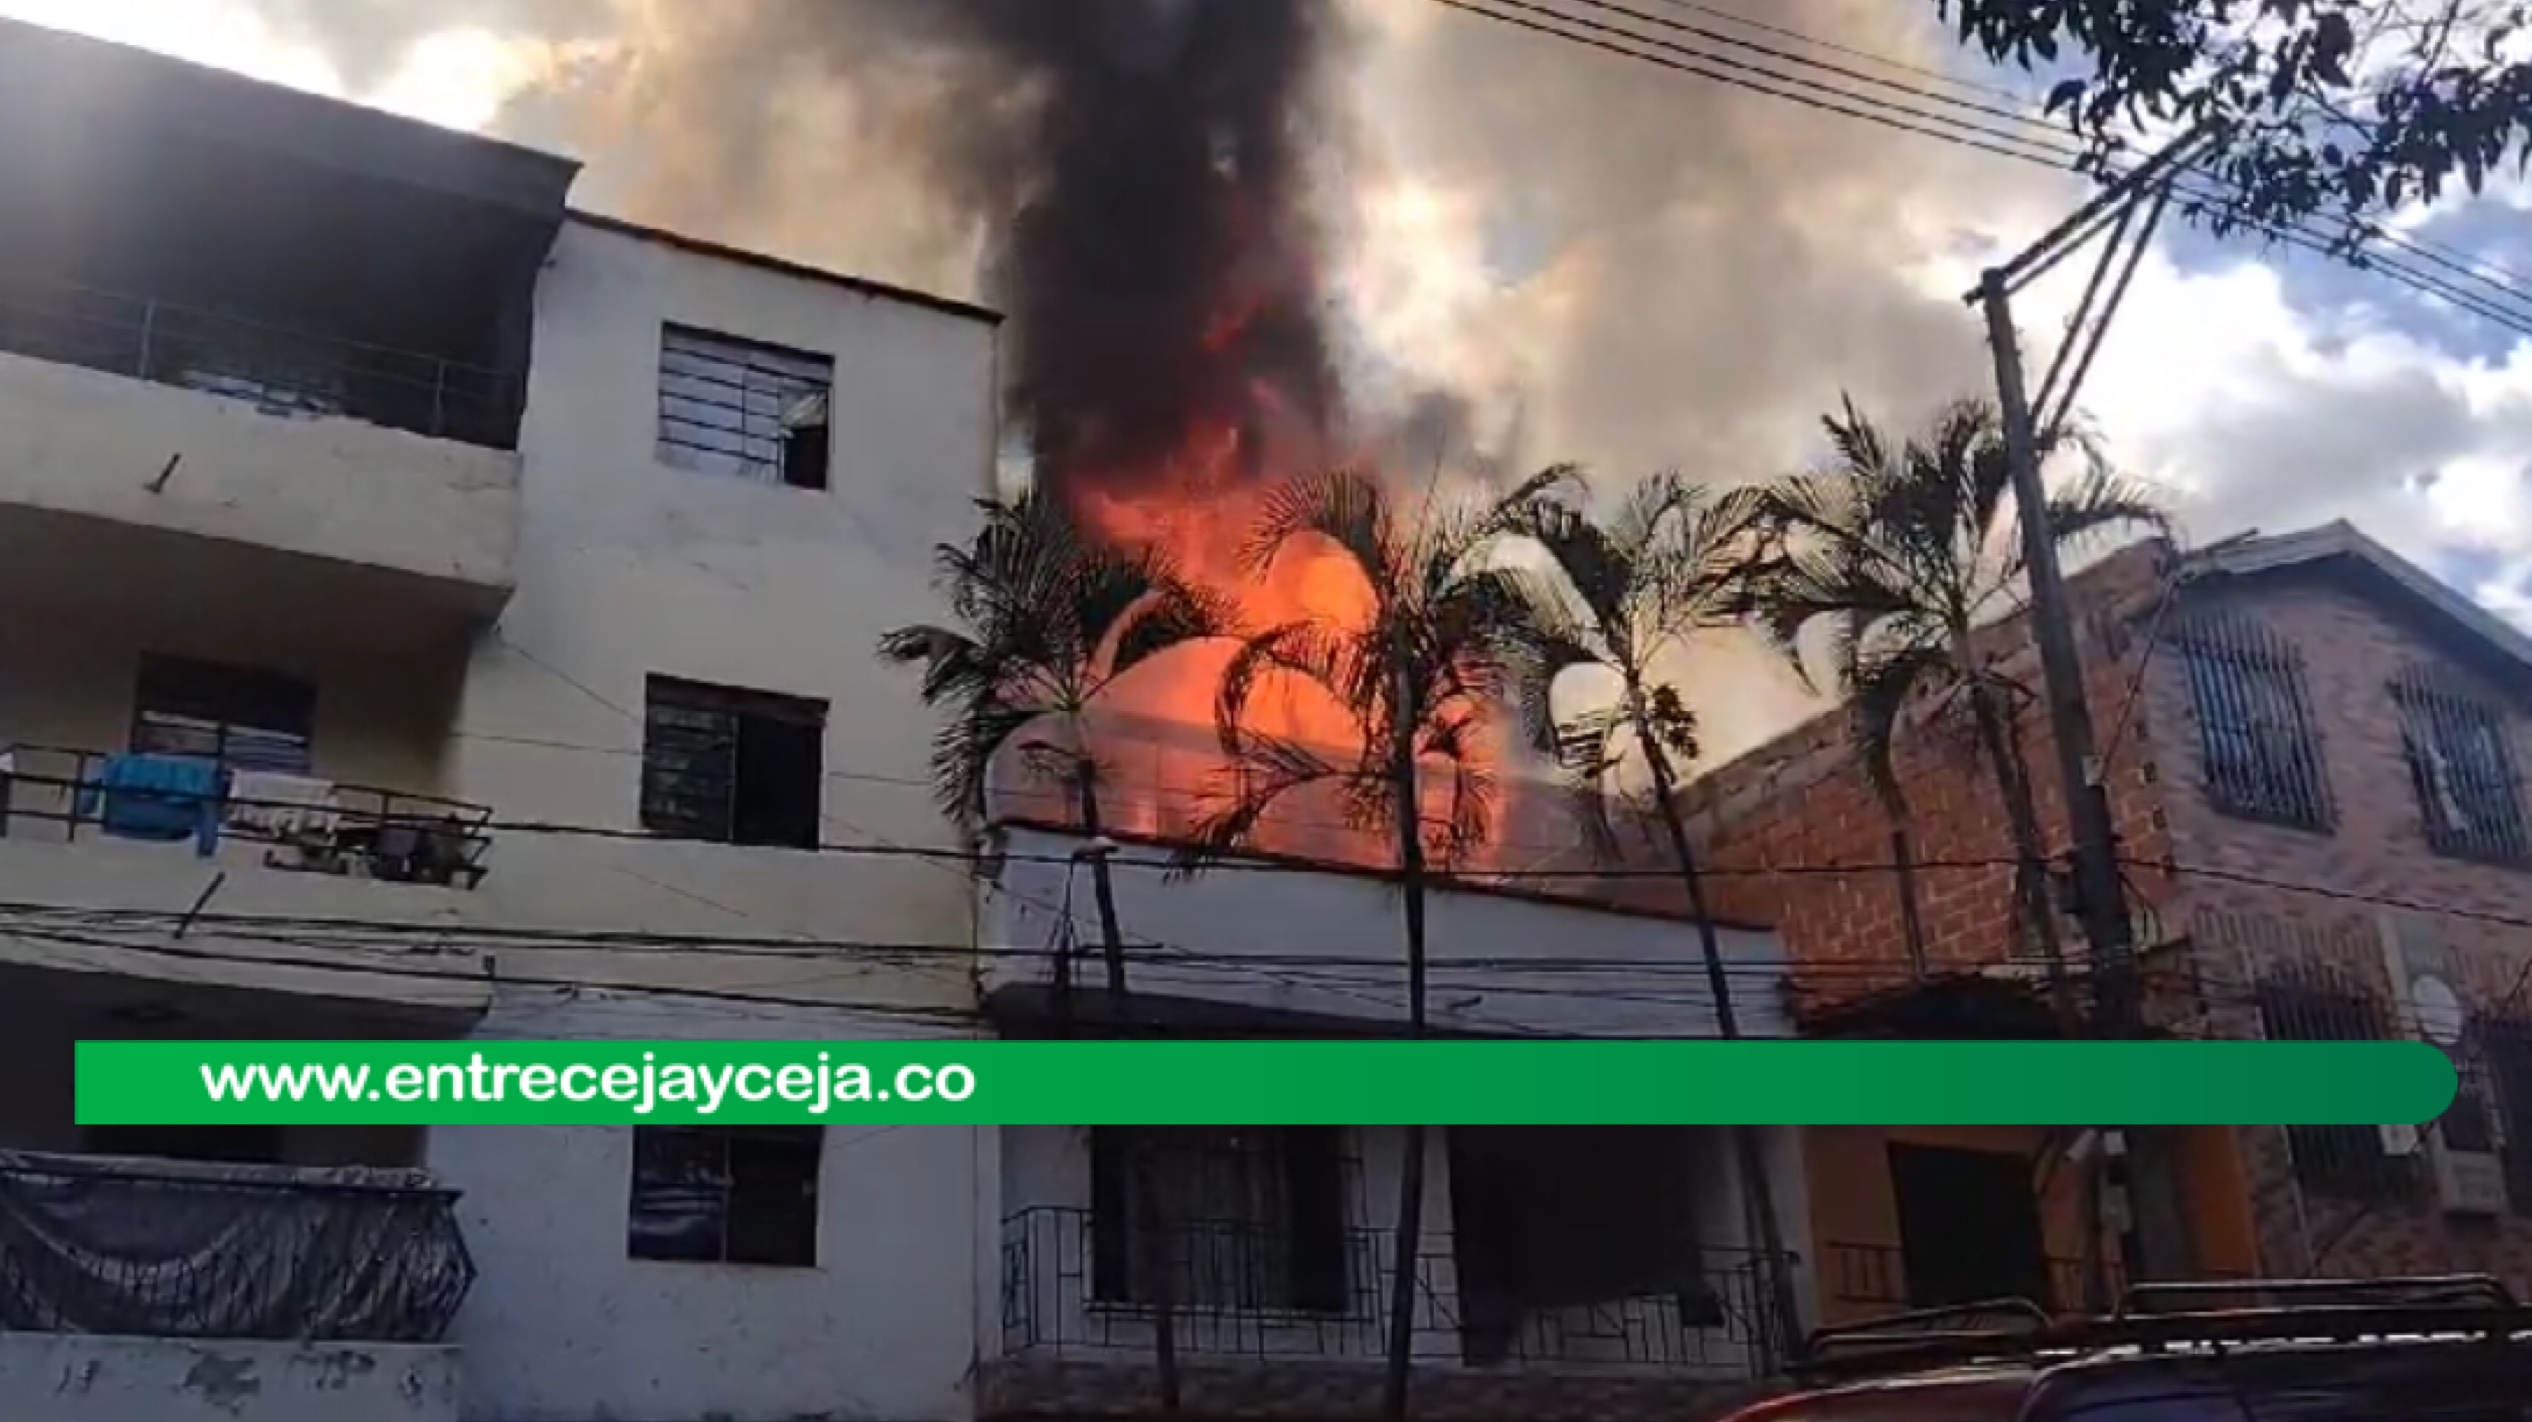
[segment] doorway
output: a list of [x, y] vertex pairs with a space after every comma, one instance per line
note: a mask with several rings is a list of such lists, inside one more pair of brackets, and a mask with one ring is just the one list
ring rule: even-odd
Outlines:
[[2004, 1299], [2026, 1299], [2045, 1309], [2055, 1308], [2042, 1214], [2032, 1185], [2034, 1166], [2028, 1157], [2011, 1152], [1892, 1143], [1887, 1151], [1909, 1306], [1927, 1308]]

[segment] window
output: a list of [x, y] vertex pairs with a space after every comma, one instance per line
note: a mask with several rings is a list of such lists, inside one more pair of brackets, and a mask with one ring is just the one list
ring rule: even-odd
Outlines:
[[2532, 1217], [2532, 1022], [2518, 1017], [2483, 1019], [2479, 1025], [2486, 1066], [2503, 1131], [2501, 1151], [2510, 1208], [2519, 1217]]
[[2025, 1299], [2044, 1308], [2055, 1307], [2052, 1273], [2031, 1160], [2014, 1153], [1890, 1143], [1886, 1150], [1909, 1306], [1930, 1308], [2004, 1298]]
[[820, 841], [823, 742], [826, 707], [820, 702], [654, 677], [648, 683], [641, 810], [644, 829], [668, 837], [747, 846], [813, 849]]
[[[2388, 1153], [2377, 1126], [2296, 1125], [2286, 1127], [2296, 1181], [2311, 1191], [2370, 1203], [2401, 1198], [2415, 1183], [2407, 1159]], [[2344, 987], [2321, 975], [2297, 973], [2268, 980], [2255, 990], [2263, 1035], [2270, 1040], [2327, 1041], [2373, 1041], [2393, 1039], [2390, 1005], [2381, 999]]]
[[2206, 790], [2213, 805], [2225, 813], [2309, 830], [2330, 830], [2333, 818], [2317, 733], [2300, 657], [2280, 636], [2250, 618], [2225, 616], [2197, 618], [2174, 638], [2185, 664], [2199, 729]]
[[822, 1134], [818, 1127], [677, 1127], [635, 1127], [627, 1254], [632, 1258], [655, 1261], [813, 1267], [817, 1264], [818, 1184]]
[[659, 454], [662, 461], [683, 468], [820, 491], [828, 487], [829, 425], [834, 366], [830, 357], [768, 346], [672, 325], [663, 328], [659, 378]]
[[2505, 718], [2499, 708], [2437, 685], [2432, 674], [2420, 669], [2403, 674], [2391, 687], [2401, 726], [2403, 748], [2430, 848], [2441, 855], [2516, 863], [2532, 860], [2532, 835], [2528, 835]]
[[152, 655], [141, 660], [131, 749], [143, 753], [193, 756], [216, 760], [232, 768], [306, 774], [311, 770], [315, 691], [310, 685], [277, 673]]
[[[1335, 1127], [1131, 1128], [1092, 1128], [1094, 1296], [1105, 1303], [1148, 1302], [1156, 1266], [1169, 1267], [1173, 1304], [1203, 1311], [1344, 1313], [1349, 1296], [1341, 1132]], [[1132, 1157], [1139, 1139], [1150, 1141], [1149, 1171], [1139, 1171]], [[1150, 1199], [1137, 1194], [1142, 1182], [1151, 1185]]]

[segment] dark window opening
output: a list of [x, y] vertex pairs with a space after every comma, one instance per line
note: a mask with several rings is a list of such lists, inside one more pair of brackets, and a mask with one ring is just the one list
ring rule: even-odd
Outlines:
[[2442, 855], [2514, 863], [2532, 862], [2532, 841], [2522, 803], [2506, 715], [2497, 707], [2436, 686], [2427, 672], [2412, 671], [2393, 683], [2392, 693], [2401, 723], [2403, 749], [2430, 848]]
[[[2286, 1128], [2296, 1182], [2311, 1191], [2369, 1203], [2404, 1198], [2416, 1183], [2408, 1160], [2387, 1151], [2379, 1127], [2359, 1125], [2293, 1125]], [[2255, 994], [2264, 1038], [2271, 1040], [2320, 1041], [2373, 1041], [2394, 1039], [2390, 1007], [2384, 1000], [2322, 979], [2296, 975], [2259, 984]]]
[[645, 830], [668, 837], [745, 846], [815, 849], [821, 840], [825, 703], [654, 677], [648, 683], [641, 810]]
[[223, 1163], [278, 1164], [284, 1162], [282, 1129], [274, 1126], [216, 1125], [153, 1126], [101, 1125], [81, 1128], [81, 1148], [86, 1153], [110, 1156]]
[[668, 1262], [720, 1263], [807, 1268], [817, 1265], [818, 1188], [822, 1135], [818, 1127], [676, 1127], [635, 1127], [633, 1172], [628, 1220], [628, 1256], [637, 1259]]
[[2212, 804], [2223, 813], [2299, 828], [2327, 832], [2335, 822], [2303, 665], [2293, 647], [2270, 629], [2247, 617], [2223, 616], [2194, 618], [2174, 639], [2185, 666], [2199, 730], [2206, 791]]
[[2532, 1217], [2532, 1021], [2519, 1018], [2482, 1019], [2479, 1025], [2487, 1078], [2502, 1127], [2501, 1156], [2510, 1208], [2517, 1216]]
[[678, 467], [812, 490], [825, 490], [829, 485], [831, 411], [834, 369], [832, 358], [670, 325], [663, 329], [659, 378], [659, 450], [662, 461]]
[[1888, 1148], [1888, 1166], [1897, 1216], [1908, 1305], [1934, 1307], [2009, 1299], [2027, 1300], [2045, 1309], [2055, 1307], [2043, 1222], [2029, 1158], [2011, 1153], [1893, 1143]]
[[[1091, 1132], [1093, 1292], [1102, 1303], [1152, 1302], [1157, 1269], [1167, 1267], [1173, 1304], [1200, 1310], [1342, 1314], [1348, 1309], [1350, 1284], [1343, 1159], [1339, 1127], [1148, 1128], [1094, 1127]], [[1140, 1170], [1133, 1154], [1144, 1141], [1152, 1154]]]
[[269, 671], [151, 655], [140, 663], [131, 744], [136, 752], [194, 757], [216, 761], [225, 767], [303, 775], [311, 772], [315, 688], [297, 679]]

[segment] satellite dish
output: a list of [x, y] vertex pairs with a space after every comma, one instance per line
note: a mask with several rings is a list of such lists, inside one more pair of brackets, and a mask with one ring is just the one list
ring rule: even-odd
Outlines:
[[2422, 975], [2413, 980], [2411, 994], [2421, 1035], [2436, 1045], [2449, 1048], [2460, 1043], [2467, 1023], [2467, 1014], [2455, 990], [2439, 977]]

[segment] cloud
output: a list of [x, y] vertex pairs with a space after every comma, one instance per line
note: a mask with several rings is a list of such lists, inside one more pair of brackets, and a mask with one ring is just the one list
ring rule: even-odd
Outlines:
[[[1353, 0], [1367, 36], [1348, 90], [1363, 143], [1330, 178], [1345, 307], [1385, 391], [1400, 401], [1447, 389], [1470, 429], [1520, 429], [1525, 459], [1583, 458], [1615, 478], [1664, 465], [1724, 481], [1768, 476], [1811, 455], [1819, 416], [1847, 390], [1895, 425], [1989, 381], [1981, 328], [1958, 297], [1979, 266], [2047, 229], [2082, 192], [2062, 176], [1454, 13], [1427, 0]], [[490, 91], [515, 90], [496, 127], [591, 159], [584, 200], [740, 242], [952, 291], [974, 290], [974, 245], [946, 242], [929, 173], [899, 161], [926, 115], [916, 73], [892, 94], [868, 87], [872, 66], [783, 40], [798, 0], [397, 0], [261, 0], [180, 25], [157, 10], [0, 0], [49, 23], [97, 12], [158, 17], [119, 26], [195, 45], [194, 56], [337, 92], [386, 93], [459, 122], [482, 108], [452, 76], [491, 73]], [[2168, 240], [2139, 276], [2083, 399], [2123, 461], [2178, 488], [2196, 538], [2350, 517], [2506, 610], [2532, 610], [2532, 506], [2522, 452], [2532, 444], [2532, 354], [2481, 320], [2424, 306], [2384, 280], [2184, 235]], [[1965, 65], [1920, 0], [1731, 0], [1752, 19], [1930, 68]], [[2411, 230], [2482, 248], [2524, 190], [2508, 184], [2488, 202], [2408, 215]], [[2025, 336], [2043, 361], [2083, 273], [2072, 263], [2022, 304]]]

